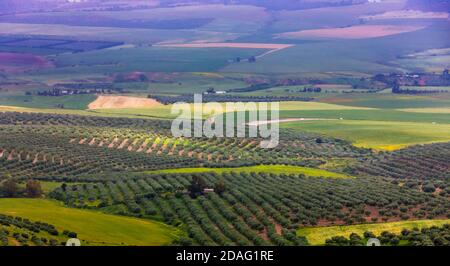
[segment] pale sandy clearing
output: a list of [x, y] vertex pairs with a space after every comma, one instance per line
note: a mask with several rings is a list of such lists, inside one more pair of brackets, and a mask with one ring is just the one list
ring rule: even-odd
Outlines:
[[281, 38], [295, 39], [298, 38], [324, 38], [347, 39], [359, 39], [374, 38], [388, 36], [403, 33], [415, 31], [425, 28], [425, 26], [413, 26], [391, 25], [359, 25], [355, 26], [340, 28], [330, 28], [318, 29], [306, 30], [294, 32], [290, 32], [282, 33], [275, 36]]
[[88, 105], [88, 109], [103, 109], [126, 108], [150, 108], [155, 107], [163, 105], [162, 104], [153, 99], [145, 98], [134, 97], [124, 96], [105, 96], [101, 95], [103, 96], [98, 96], [96, 100]]
[[444, 12], [424, 12], [416, 10], [398, 10], [396, 11], [389, 11], [384, 13], [368, 16], [361, 16], [360, 18], [368, 20], [375, 20], [396, 19], [447, 19], [449, 18], [449, 14]]

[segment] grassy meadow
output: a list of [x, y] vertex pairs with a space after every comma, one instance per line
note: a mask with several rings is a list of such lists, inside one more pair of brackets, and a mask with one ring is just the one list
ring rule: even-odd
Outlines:
[[63, 204], [56, 201], [43, 199], [10, 199], [4, 198], [0, 200], [0, 213], [8, 215], [24, 217], [34, 221], [44, 221], [54, 225], [58, 229], [70, 230], [78, 233], [78, 237], [83, 240], [88, 245], [136, 245], [149, 246], [168, 245], [177, 237], [178, 233], [177, 229], [161, 223], [153, 221], [120, 216], [111, 215], [93, 211], [64, 207]]
[[96, 99], [96, 95], [90, 95], [87, 94], [83, 95], [70, 95], [55, 97], [51, 97], [30, 95], [26, 95], [4, 96], [4, 97], [0, 95], [0, 105], [5, 106], [15, 106], [19, 107], [40, 108], [46, 109], [57, 108], [57, 106], [62, 106], [66, 109], [71, 109], [82, 110], [87, 109], [88, 104]]
[[366, 107], [384, 109], [393, 109], [416, 108], [427, 108], [446, 107], [450, 107], [450, 95], [446, 94], [430, 95], [399, 95], [388, 93], [371, 93], [369, 94], [355, 93], [353, 94], [346, 94], [334, 95], [330, 97], [324, 97], [319, 100], [326, 103], [327, 103], [358, 107]]
[[149, 72], [209, 72], [216, 71], [226, 66], [237, 57], [246, 58], [259, 55], [266, 51], [263, 49], [220, 48], [182, 48], [160, 47], [139, 47], [126, 49], [126, 51], [118, 50], [98, 50], [77, 54], [62, 54], [54, 57], [57, 68], [39, 71], [39, 73], [45, 75], [63, 73], [66, 75], [77, 74], [124, 72], [140, 71]]
[[314, 227], [304, 227], [297, 230], [297, 235], [306, 237], [306, 238], [311, 245], [325, 245], [325, 240], [334, 236], [340, 236], [349, 237], [351, 233], [356, 233], [361, 236], [362, 236], [365, 231], [370, 231], [376, 235], [380, 235], [383, 231], [387, 231], [398, 234], [404, 229], [422, 228], [426, 227], [437, 226], [441, 226], [445, 224], [450, 224], [450, 219], [444, 220], [425, 220], [409, 221], [391, 222], [375, 224], [364, 224], [345, 226]]
[[302, 131], [306, 131], [318, 133], [348, 140], [356, 146], [368, 148], [372, 148], [376, 150], [386, 150], [390, 151], [406, 147], [411, 145], [438, 142], [445, 142], [450, 141], [450, 124], [440, 124], [390, 121], [376, 121], [354, 120], [329, 120], [325, 121], [307, 121], [283, 123], [281, 127]]
[[336, 178], [354, 178], [344, 174], [336, 173], [320, 169], [306, 167], [283, 165], [260, 165], [256, 166], [243, 167], [231, 168], [190, 168], [168, 169], [166, 170], [150, 171], [146, 173], [194, 173], [213, 172], [217, 173], [232, 172], [258, 172], [278, 174], [303, 174], [307, 176], [315, 177]]

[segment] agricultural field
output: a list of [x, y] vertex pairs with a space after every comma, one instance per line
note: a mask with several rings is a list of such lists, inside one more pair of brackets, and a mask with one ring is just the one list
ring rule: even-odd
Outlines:
[[357, 146], [382, 150], [394, 150], [408, 146], [417, 144], [421, 144], [437, 142], [446, 142], [450, 141], [450, 137], [449, 133], [450, 127], [448, 124], [441, 124], [406, 122], [383, 121], [345, 120], [337, 120], [315, 121], [291, 122], [282, 124], [282, 127], [301, 130], [335, 136], [341, 138], [351, 141]]
[[5, 106], [13, 106], [20, 107], [57, 109], [57, 108], [79, 110], [83, 110], [88, 109], [88, 105], [95, 100], [96, 97], [93, 95], [70, 95], [58, 97], [43, 97], [31, 95], [9, 95], [4, 97], [0, 96], [0, 105]]
[[[368, 1], [362, 0], [196, 1], [88, 0], [84, 1], [34, 0], [3, 0], [0, 4], [0, 246], [62, 246], [70, 238], [78, 238], [84, 246], [361, 246], [374, 236], [387, 246], [448, 246], [450, 207], [450, 37], [449, 11], [433, 0], [421, 5], [412, 0]], [[242, 129], [246, 136], [206, 136], [207, 127], [219, 131], [218, 121], [238, 121], [235, 114], [243, 114], [246, 120], [226, 130]], [[226, 106], [234, 103], [279, 106], [278, 114], [252, 116], [245, 107], [227, 111]], [[192, 127], [180, 134], [175, 134], [177, 118], [186, 118]], [[252, 129], [274, 129], [270, 136], [249, 136]], [[195, 118], [187, 117], [198, 107], [204, 111]], [[203, 103], [195, 105], [196, 94], [202, 94]], [[196, 136], [199, 121], [204, 132]], [[274, 148], [262, 145], [270, 138]]]
[[380, 224], [367, 224], [361, 225], [339, 226], [320, 227], [310, 228], [305, 227], [298, 230], [297, 233], [299, 236], [303, 236], [313, 245], [325, 245], [325, 240], [334, 236], [343, 236], [347, 237], [354, 233], [361, 235], [365, 232], [369, 231], [378, 236], [384, 231], [387, 231], [393, 233], [399, 233], [405, 229], [410, 229], [417, 228], [419, 229], [434, 226], [441, 226], [449, 223], [450, 222], [447, 218], [447, 220], [424, 220], [412, 221], [392, 222]]
[[335, 173], [326, 171], [321, 169], [309, 168], [305, 167], [282, 165], [260, 165], [256, 166], [245, 167], [229, 168], [188, 168], [174, 169], [151, 171], [147, 173], [205, 173], [212, 172], [216, 173], [233, 172], [239, 172], [244, 173], [257, 172], [277, 174], [304, 174], [310, 176], [324, 177], [333, 178], [351, 178], [353, 177], [343, 174]]
[[176, 231], [166, 225], [160, 223], [131, 218], [110, 215], [91, 211], [74, 209], [65, 207], [60, 203], [54, 201], [42, 199], [0, 199], [0, 206], [2, 214], [18, 216], [32, 220], [40, 220], [44, 218], [46, 222], [54, 225], [56, 229], [64, 229], [73, 231], [77, 233], [79, 238], [86, 242], [89, 245], [163, 245], [168, 244], [177, 236]]
[[[193, 199], [183, 192], [193, 174], [180, 173], [148, 175], [141, 175], [116, 181], [97, 177], [94, 182], [76, 185], [76, 189], [69, 187], [55, 190], [53, 196], [73, 206], [91, 206], [98, 203], [97, 208], [137, 216], [163, 218], [165, 222], [172, 224], [185, 223], [192, 242], [202, 245], [214, 244], [225, 245], [233, 243], [247, 245], [251, 244], [258, 245], [271, 243], [280, 245], [305, 244], [304, 240], [296, 238], [292, 230], [300, 226], [351, 223], [355, 221], [399, 220], [411, 216], [422, 215], [421, 211], [414, 211], [413, 207], [408, 210], [408, 205], [413, 206], [421, 200], [434, 201], [445, 200], [440, 198], [424, 197], [414, 190], [407, 191], [389, 183], [373, 184], [374, 180], [360, 178], [356, 180], [310, 177], [300, 174], [274, 174], [251, 172], [218, 173], [210, 172], [201, 175], [206, 183], [206, 187], [214, 187], [216, 182], [223, 181], [227, 189], [219, 195], [212, 193]], [[392, 209], [388, 202], [401, 199], [395, 197], [407, 198], [409, 203]], [[339, 196], [339, 190], [346, 190], [353, 194], [351, 199]], [[430, 212], [426, 211], [430, 217], [435, 213], [439, 216], [446, 211], [439, 207]], [[319, 212], [309, 204], [321, 206]], [[363, 198], [374, 199], [366, 205]], [[311, 198], [310, 202], [306, 204], [301, 198]], [[337, 193], [329, 194], [330, 188]]]

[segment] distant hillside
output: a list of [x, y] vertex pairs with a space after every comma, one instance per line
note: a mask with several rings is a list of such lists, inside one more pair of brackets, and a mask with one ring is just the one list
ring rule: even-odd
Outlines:
[[413, 9], [425, 11], [433, 11], [446, 12], [450, 12], [450, 0], [409, 0], [407, 3], [406, 8], [411, 9]]
[[[9, 13], [33, 11], [41, 10], [42, 11], [72, 9], [78, 7], [89, 7], [93, 8], [106, 7], [111, 8], [115, 6], [118, 7], [125, 7], [128, 5], [144, 6], [150, 2], [143, 0], [0, 0], [0, 13]], [[368, 0], [195, 0], [166, 0], [158, 2], [160, 7], [167, 7], [181, 5], [212, 4], [241, 5], [252, 5], [274, 10], [280, 10], [287, 9], [291, 10], [298, 9], [306, 9], [333, 6], [341, 6], [365, 3]]]
[[[59, 4], [67, 2], [66, 0], [0, 0], [0, 13], [5, 13], [22, 12], [36, 10], [47, 10], [51, 9], [55, 7], [55, 4]], [[0, 20], [1, 22], [1, 17]]]
[[[291, 10], [296, 9], [306, 9], [323, 7], [332, 6], [343, 6], [348, 5], [359, 4], [367, 2], [367, 0], [198, 0], [194, 3], [205, 4], [214, 4], [212, 3], [221, 4], [250, 5], [262, 7], [274, 10], [280, 10], [287, 9]], [[161, 5], [168, 6], [179, 4], [189, 4], [195, 1], [187, 0], [167, 0], [161, 2]]]

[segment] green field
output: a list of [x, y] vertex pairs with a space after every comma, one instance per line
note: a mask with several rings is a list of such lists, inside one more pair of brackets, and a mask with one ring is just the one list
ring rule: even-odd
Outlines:
[[402, 95], [387, 93], [369, 93], [365, 94], [359, 93], [349, 94], [334, 95], [321, 98], [320, 101], [328, 103], [350, 106], [375, 108], [386, 109], [420, 108], [446, 107], [450, 107], [450, 95], [446, 93], [432, 96], [426, 95]]
[[[38, 24], [16, 23], [1, 23], [0, 34], [33, 35], [47, 35], [56, 36], [60, 38], [72, 37], [82, 39], [90, 39], [112, 41], [124, 41], [128, 43], [141, 43], [146, 44], [169, 40], [175, 38], [182, 38], [188, 40], [204, 39], [206, 38], [217, 37], [217, 33], [193, 30], [172, 30], [150, 29], [123, 28], [115, 27], [100, 27], [78, 26], [74, 26], [51, 24]], [[114, 12], [115, 15], [120, 12]]]
[[112, 109], [87, 110], [67, 109], [41, 108], [34, 108], [11, 106], [0, 106], [0, 112], [12, 112], [35, 113], [60, 114], [66, 114], [88, 116], [113, 117], [140, 118], [163, 118], [174, 117], [170, 113], [170, 109], [168, 106], [167, 108], [163, 107], [160, 109], [146, 108]]
[[217, 173], [230, 172], [232, 171], [237, 172], [260, 172], [278, 174], [303, 174], [307, 176], [315, 177], [338, 178], [351, 178], [353, 177], [344, 174], [336, 173], [320, 169], [311, 168], [307, 167], [291, 166], [287, 165], [261, 165], [257, 166], [242, 167], [232, 168], [190, 168], [168, 169], [166, 170], [150, 171], [146, 173], [196, 173], [213, 172]]
[[227, 90], [235, 88], [242, 88], [248, 86], [246, 83], [236, 78], [209, 72], [195, 72], [191, 73], [176, 73], [168, 74], [167, 77], [162, 76], [162, 77], [151, 82], [135, 82], [115, 83], [115, 87], [130, 91], [142, 92], [145, 96], [154, 94], [177, 95], [187, 93], [201, 93], [206, 91], [210, 88], [214, 88], [216, 90]]
[[228, 65], [230, 60], [234, 60], [236, 57], [247, 58], [264, 53], [263, 49], [214, 48], [179, 48], [157, 47], [139, 47], [135, 48], [130, 48], [125, 51], [119, 50], [98, 50], [77, 54], [62, 54], [55, 57], [57, 68], [39, 71], [39, 74], [62, 74], [67, 75], [76, 74], [82, 74], [122, 72], [142, 71], [147, 72], [207, 72], [216, 71]]
[[280, 110], [280, 118], [320, 118], [333, 119], [356, 120], [379, 121], [387, 121], [410, 122], [433, 123], [450, 124], [450, 114], [441, 113], [443, 114], [437, 113], [432, 114], [426, 113], [414, 113], [391, 110], [376, 109], [374, 110], [296, 110], [288, 111]]
[[[225, 72], [252, 73], [264, 74], [311, 73], [338, 72], [357, 75], [366, 74], [384, 73], [404, 71], [417, 71], [421, 70], [425, 71], [429, 68], [428, 64], [410, 66], [402, 61], [398, 61], [399, 56], [405, 56], [415, 52], [440, 47], [444, 47], [449, 45], [449, 40], [445, 40], [439, 37], [448, 32], [448, 23], [443, 22], [439, 23], [435, 22], [424, 29], [412, 32], [377, 38], [372, 38], [353, 40], [332, 40], [328, 41], [298, 40], [295, 46], [263, 57], [254, 64], [239, 64], [229, 65], [221, 70]], [[393, 26], [402, 22], [392, 21]], [[279, 42], [287, 40], [274, 39]], [[441, 64], [441, 69], [446, 65]], [[383, 46], [383, 50], [378, 48]]]
[[411, 145], [438, 142], [443, 142], [450, 141], [450, 124], [441, 124], [385, 121], [343, 120], [329, 120], [325, 121], [314, 121], [292, 122], [280, 124], [282, 128], [289, 128], [297, 130], [302, 130], [319, 133], [344, 139], [351, 141], [355, 145], [361, 147], [373, 148], [379, 150], [394, 150]]
[[120, 117], [125, 116], [125, 117], [144, 118], [174, 118], [177, 116], [171, 114], [171, 105], [167, 105], [163, 106], [159, 106], [150, 108], [128, 108], [106, 109], [99, 109], [86, 111], [88, 112], [100, 115], [101, 116], [116, 116]]
[[450, 113], [450, 107], [448, 108], [442, 107], [444, 108], [417, 108], [399, 109], [402, 111], [406, 112], [423, 113]]
[[[89, 110], [90, 113], [95, 113], [100, 115], [113, 116], [143, 117], [156, 118], [174, 118], [177, 116], [171, 114], [172, 105], [166, 105], [149, 108], [133, 108], [107, 109]], [[280, 110], [289, 115], [288, 111], [331, 111], [330, 114], [336, 114], [335, 110], [367, 110], [371, 108], [345, 106], [316, 102], [293, 102], [280, 102]], [[223, 110], [225, 110], [226, 103], [222, 103]], [[205, 113], [210, 109], [204, 109]], [[294, 112], [297, 114], [304, 114], [299, 112]], [[331, 117], [337, 117], [335, 115]]]
[[322, 110], [369, 110], [373, 108], [362, 107], [358, 107], [341, 105], [328, 103], [318, 102], [307, 102], [295, 101], [292, 101], [288, 102], [280, 102], [280, 110], [283, 111], [288, 111], [299, 110], [303, 111]]
[[26, 218], [33, 220], [46, 222], [54, 225], [58, 229], [67, 229], [78, 233], [78, 237], [83, 240], [89, 245], [140, 245], [147, 246], [168, 245], [177, 237], [178, 231], [177, 229], [158, 222], [127, 217], [111, 215], [93, 211], [63, 207], [63, 204], [52, 200], [38, 199], [0, 199], [0, 213], [10, 215]]
[[424, 91], [437, 91], [446, 92], [450, 92], [450, 86], [401, 86], [401, 89], [417, 90]]
[[[445, 108], [427, 109], [401, 109], [397, 110], [389, 109], [374, 109], [366, 107], [360, 107], [317, 102], [280, 102], [280, 118], [323, 118], [331, 120], [313, 121], [303, 121], [282, 123], [280, 128], [289, 128], [301, 131], [309, 131], [348, 140], [358, 146], [384, 150], [393, 150], [411, 145], [446, 141], [450, 141], [450, 115]], [[174, 118], [175, 116], [170, 113], [172, 105], [166, 105], [149, 108], [134, 108], [112, 109], [86, 110], [56, 109], [44, 109], [1, 106], [0, 111], [39, 112], [65, 114], [94, 115], [109, 117], [154, 118]], [[88, 96], [85, 102], [74, 102], [81, 107], [88, 104]], [[39, 97], [53, 99], [58, 97]], [[46, 105], [52, 105], [48, 101]], [[40, 102], [41, 106], [46, 104]]]
[[[61, 186], [61, 183], [57, 182], [47, 181], [41, 181], [40, 183], [42, 190], [45, 193], [43, 194], [47, 194], [49, 193], [55, 189]], [[26, 185], [26, 183], [19, 183], [19, 187], [20, 187], [24, 189]]]
[[25, 107], [34, 108], [55, 108], [59, 105], [63, 105], [65, 109], [77, 109], [82, 110], [87, 108], [88, 104], [96, 99], [95, 95], [88, 94], [84, 95], [71, 95], [54, 97], [42, 96], [31, 96], [26, 95], [8, 96], [0, 96], [0, 105], [11, 106]]
[[308, 241], [311, 245], [325, 245], [325, 240], [334, 236], [343, 236], [348, 237], [352, 233], [356, 233], [361, 236], [362, 236], [365, 231], [370, 231], [376, 235], [380, 235], [382, 231], [387, 231], [398, 234], [404, 229], [421, 228], [435, 226], [441, 226], [450, 223], [449, 219], [445, 220], [428, 220], [408, 221], [392, 222], [376, 224], [365, 224], [345, 226], [314, 227], [307, 227], [301, 228], [297, 230], [297, 235], [306, 237]]
[[[69, 36], [81, 38], [120, 41], [124, 41], [128, 43], [153, 43], [171, 40], [182, 40], [189, 41], [213, 39], [219, 41], [232, 40], [246, 33], [251, 33], [260, 28], [267, 18], [264, 8], [251, 6], [221, 5], [215, 5], [213, 9], [208, 5], [201, 5], [193, 9], [185, 6], [166, 8], [160, 8], [138, 9], [115, 11], [78, 11], [42, 12], [39, 15], [46, 20], [60, 17], [60, 24], [38, 24], [39, 21], [32, 23], [4, 23], [0, 29], [0, 33], [11, 34]], [[217, 18], [213, 22], [198, 28], [190, 29], [158, 29], [125, 27], [128, 20], [144, 20], [161, 21], [173, 19], [197, 19], [201, 18]], [[102, 19], [112, 19], [122, 21], [123, 25], [119, 27], [100, 27], [88, 24], [91, 17], [98, 17]], [[77, 20], [83, 22], [82, 26], [75, 26], [63, 25], [67, 16], [73, 17]], [[27, 16], [34, 17], [33, 13], [24, 14], [25, 20]], [[95, 19], [94, 23], [100, 19]]]

